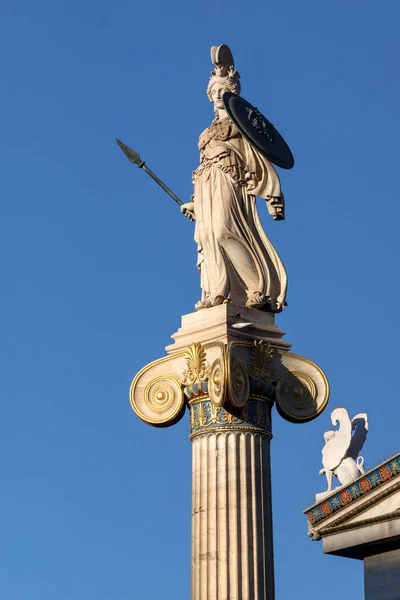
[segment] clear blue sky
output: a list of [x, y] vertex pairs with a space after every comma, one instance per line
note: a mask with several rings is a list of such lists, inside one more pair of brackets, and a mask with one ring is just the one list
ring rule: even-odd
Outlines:
[[[399, 226], [399, 4], [397, 0], [249, 2], [170, 2], [13, 0], [0, 7], [0, 46], [3, 59], [0, 103], [1, 293], [1, 488], [0, 597], [8, 600], [121, 600], [188, 599], [190, 583], [191, 450], [186, 419], [169, 430], [154, 430], [137, 420], [128, 403], [129, 382], [141, 367], [164, 354], [164, 345], [200, 296], [192, 224], [181, 216], [176, 205], [141, 171], [129, 164], [113, 140], [118, 137], [136, 149], [182, 199], [191, 197], [191, 172], [197, 165], [197, 137], [214, 116], [205, 92], [210, 68], [209, 49], [212, 44], [230, 44], [242, 79], [242, 95], [260, 108], [284, 135], [296, 156], [295, 170], [280, 173], [287, 202], [287, 221], [274, 223], [260, 200], [259, 208], [265, 228], [289, 270], [289, 306], [277, 320], [296, 352], [317, 361], [326, 371], [332, 390], [330, 409], [344, 404], [351, 414], [368, 411], [371, 431], [363, 452], [370, 467], [398, 450]], [[326, 484], [319, 475], [323, 431], [330, 427], [329, 412], [308, 425], [291, 425], [275, 414], [272, 447], [277, 598], [336, 599], [339, 591], [355, 600], [363, 599], [362, 563], [322, 555], [322, 544], [309, 541], [303, 510]]]

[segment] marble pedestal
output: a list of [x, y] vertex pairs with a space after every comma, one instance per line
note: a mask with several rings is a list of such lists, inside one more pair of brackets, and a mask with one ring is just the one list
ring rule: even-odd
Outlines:
[[173, 335], [174, 343], [167, 347], [168, 355], [144, 367], [133, 380], [130, 393], [132, 408], [143, 421], [157, 427], [165, 427], [176, 423], [189, 409], [190, 417], [190, 436], [193, 448], [192, 553], [192, 600], [274, 600], [274, 584], [270, 457], [271, 409], [275, 403], [281, 416], [292, 422], [305, 422], [314, 418], [327, 406], [329, 387], [323, 371], [313, 362], [288, 351], [290, 344], [282, 339], [284, 333], [277, 328], [272, 314], [230, 305], [223, 305], [182, 317], [182, 327]]
[[172, 336], [174, 343], [166, 347], [167, 352], [172, 354], [185, 348], [195, 341], [202, 343], [221, 342], [225, 344], [232, 342], [238, 342], [260, 340], [282, 350], [290, 350], [291, 343], [282, 339], [285, 333], [276, 326], [274, 315], [263, 311], [242, 307], [232, 304], [223, 304], [211, 309], [205, 309], [183, 316], [181, 327]]

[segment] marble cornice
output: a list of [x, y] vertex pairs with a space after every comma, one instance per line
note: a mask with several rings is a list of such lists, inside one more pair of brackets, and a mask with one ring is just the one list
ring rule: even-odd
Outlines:
[[[328, 535], [335, 532], [338, 528], [342, 530], [344, 525], [369, 508], [375, 505], [400, 489], [400, 452], [361, 476], [349, 484], [334, 491], [320, 502], [313, 505], [303, 511], [308, 517], [309, 526], [313, 528], [317, 527], [320, 535]], [[389, 482], [393, 483], [377, 494], [377, 488]], [[349, 528], [358, 527], [361, 521], [352, 524]], [[337, 515], [331, 524], [331, 517]], [[349, 510], [351, 504], [355, 505], [353, 509]], [[324, 522], [328, 524], [324, 527]]]

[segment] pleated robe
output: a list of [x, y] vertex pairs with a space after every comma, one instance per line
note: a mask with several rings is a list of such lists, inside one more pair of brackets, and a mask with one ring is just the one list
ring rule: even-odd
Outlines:
[[[287, 284], [287, 275], [281, 259], [263, 229], [257, 211], [256, 196], [266, 199], [270, 197], [282, 197], [279, 178], [272, 164], [255, 150], [243, 137], [229, 119], [214, 122], [199, 138], [200, 165], [193, 174], [194, 190], [193, 197], [196, 221], [195, 230], [195, 240], [198, 245], [198, 266], [201, 276], [202, 299], [214, 304], [219, 296], [243, 307], [251, 295], [256, 293], [265, 297], [264, 310], [275, 312], [281, 311], [285, 303]], [[248, 181], [255, 183], [255, 187], [247, 192]]]

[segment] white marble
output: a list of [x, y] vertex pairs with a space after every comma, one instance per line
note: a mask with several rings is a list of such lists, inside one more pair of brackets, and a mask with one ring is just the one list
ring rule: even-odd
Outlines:
[[195, 309], [204, 309], [230, 302], [251, 308], [261, 308], [278, 313], [284, 308], [287, 286], [287, 275], [279, 255], [263, 230], [257, 211], [256, 196], [266, 199], [268, 210], [275, 220], [284, 220], [284, 200], [278, 175], [271, 162], [257, 151], [239, 131], [226, 113], [222, 98], [225, 92], [240, 94], [240, 77], [234, 66], [232, 53], [226, 45], [211, 48], [212, 61], [215, 65], [207, 89], [207, 94], [214, 107], [215, 117], [212, 123], [201, 135], [199, 140], [200, 164], [193, 174], [194, 192], [191, 202], [184, 204], [181, 208], [182, 213], [195, 223], [195, 240], [198, 246], [197, 265], [199, 269], [202, 295]]
[[[336, 426], [339, 421], [340, 427], [337, 431], [331, 430], [324, 433], [325, 445], [322, 451], [322, 457], [323, 469], [320, 470], [320, 475], [326, 475], [328, 486], [326, 496], [333, 491], [332, 484], [334, 475], [340, 482], [340, 487], [347, 484], [356, 479], [364, 473], [364, 458], [359, 455], [367, 436], [368, 430], [368, 418], [366, 413], [358, 413], [351, 421], [346, 408], [336, 408], [331, 415], [331, 421]], [[319, 501], [325, 496], [317, 493], [315, 501]]]
[[285, 334], [275, 323], [275, 318], [273, 314], [255, 309], [250, 309], [232, 304], [223, 304], [209, 309], [195, 312], [182, 316], [181, 327], [171, 336], [175, 342], [166, 347], [167, 353], [172, 354], [182, 350], [194, 342], [204, 343], [219, 342], [226, 344], [234, 342], [261, 340], [283, 350], [289, 350], [292, 344], [282, 339]]
[[388, 515], [398, 512], [400, 518], [400, 491], [396, 492], [392, 492], [390, 496], [382, 500], [376, 505], [374, 505], [362, 513], [357, 516], [353, 519], [353, 523], [355, 523], [369, 519], [381, 518], [384, 515]]
[[364, 558], [364, 573], [365, 595], [365, 600], [399, 600], [400, 596], [400, 548]]
[[374, 545], [379, 550], [386, 543], [390, 544], [397, 539], [400, 534], [400, 516], [383, 522], [373, 522], [367, 524], [354, 529], [349, 529], [342, 531], [323, 537], [323, 549], [324, 553], [353, 558], [363, 558], [373, 551]]
[[274, 600], [270, 460], [269, 439], [258, 434], [235, 432], [202, 435], [193, 439], [192, 550], [192, 600]]

